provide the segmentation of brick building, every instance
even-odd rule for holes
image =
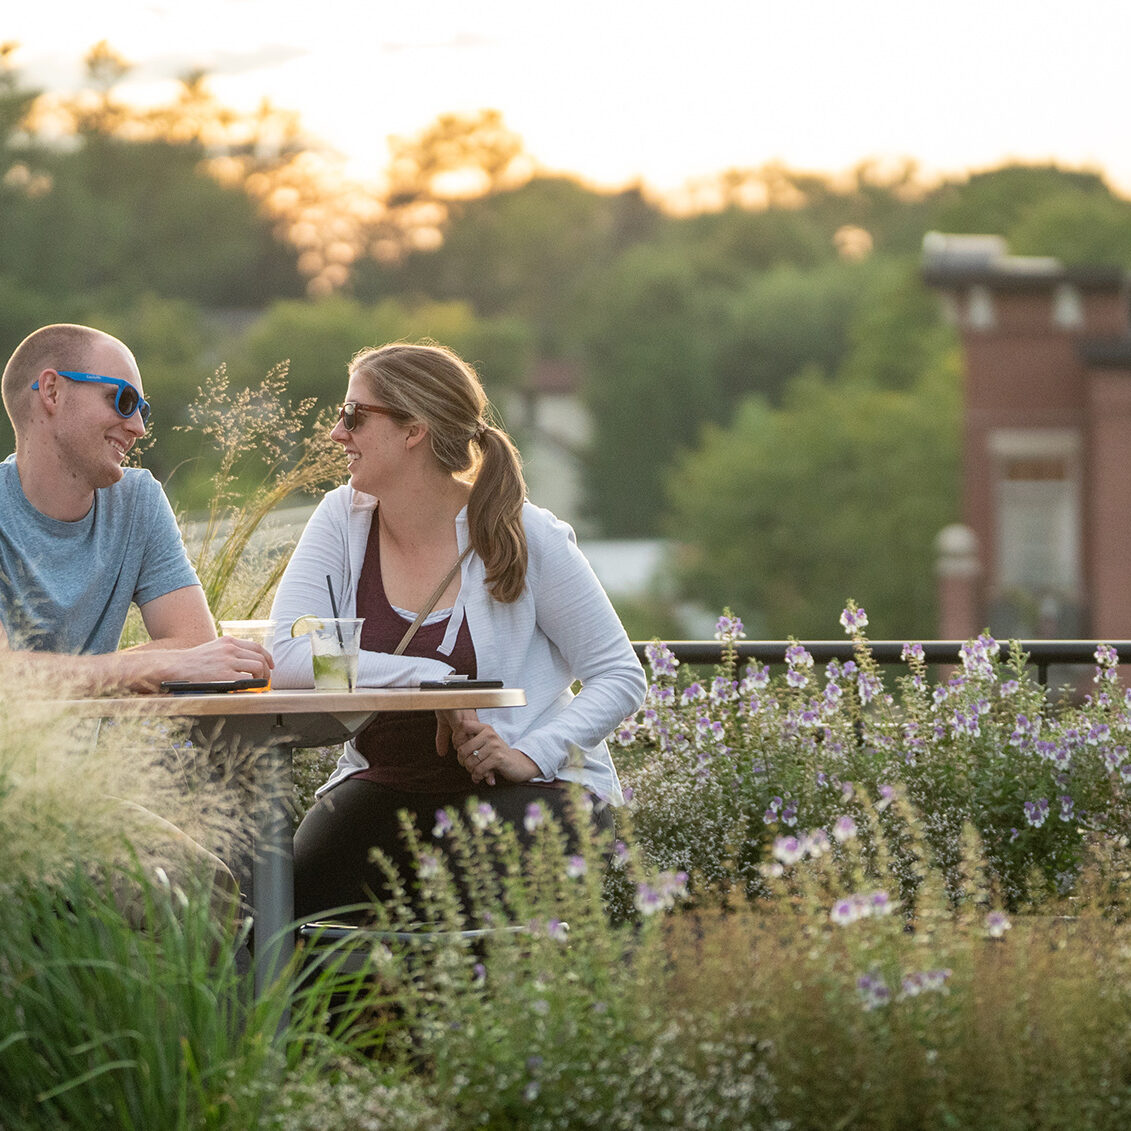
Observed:
[[[927,234],[923,247],[923,278],[940,293],[962,342],[965,377],[963,524],[940,535],[940,637],[965,639],[988,625],[998,638],[1070,638],[1131,639],[1131,311],[1128,272],[1109,267],[1067,267],[1052,259],[1010,256],[1001,237]]]

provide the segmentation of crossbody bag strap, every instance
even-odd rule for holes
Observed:
[[[459,556],[451,569],[428,600],[402,638],[392,654],[401,655],[423,622],[430,613],[460,568],[463,561],[472,548],[469,544]]]

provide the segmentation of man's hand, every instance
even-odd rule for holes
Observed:
[[[443,757],[451,746],[455,749],[457,760],[467,770],[474,784],[485,782],[489,785],[496,785],[497,775],[510,782],[528,782],[539,775],[539,768],[525,753],[506,744],[493,727],[480,721],[474,709],[437,710],[437,751]]]
[[[116,653],[105,658],[114,661],[121,671],[121,683],[135,691],[156,692],[164,680],[214,681],[269,677],[273,664],[270,654],[259,643],[230,636],[222,636],[193,647],[181,649],[159,648],[148,645]]]

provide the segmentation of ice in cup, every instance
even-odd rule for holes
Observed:
[[[270,654],[272,653],[276,622],[269,619],[251,620],[224,620],[219,622],[220,634],[252,641],[261,645]],[[266,687],[260,690],[269,690],[271,685],[270,680],[271,673],[269,669],[267,673],[268,682]]]
[[[315,690],[353,691],[357,684],[358,664],[363,618],[320,618],[308,630],[311,646]]]

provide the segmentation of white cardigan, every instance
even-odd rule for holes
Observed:
[[[484,564],[474,552],[463,560],[460,587],[441,652],[451,652],[462,620],[466,618],[475,649],[478,675],[526,690],[526,706],[480,710],[479,714],[510,746],[522,750],[540,769],[538,780],[573,780],[614,805],[624,802],[620,784],[604,738],[641,705],[647,688],[644,673],[613,607],[577,544],[572,529],[546,510],[527,502],[522,513],[529,555],[525,590],[516,602],[504,604],[493,599],[486,589]],[[291,639],[290,626],[300,615],[332,616],[325,576],[332,577],[340,616],[355,616],[357,590],[376,500],[346,485],[328,493],[309,520],[278,587],[271,614],[276,621],[273,685],[280,688],[309,688],[314,685],[309,645],[305,638]],[[439,661],[362,651],[357,682],[362,686],[405,686],[449,674],[451,667]],[[368,765],[351,741],[346,744],[335,772],[319,793]],[[469,541],[466,507],[456,518],[457,543],[461,552]],[[570,690],[574,680],[582,684],[576,697]]]

